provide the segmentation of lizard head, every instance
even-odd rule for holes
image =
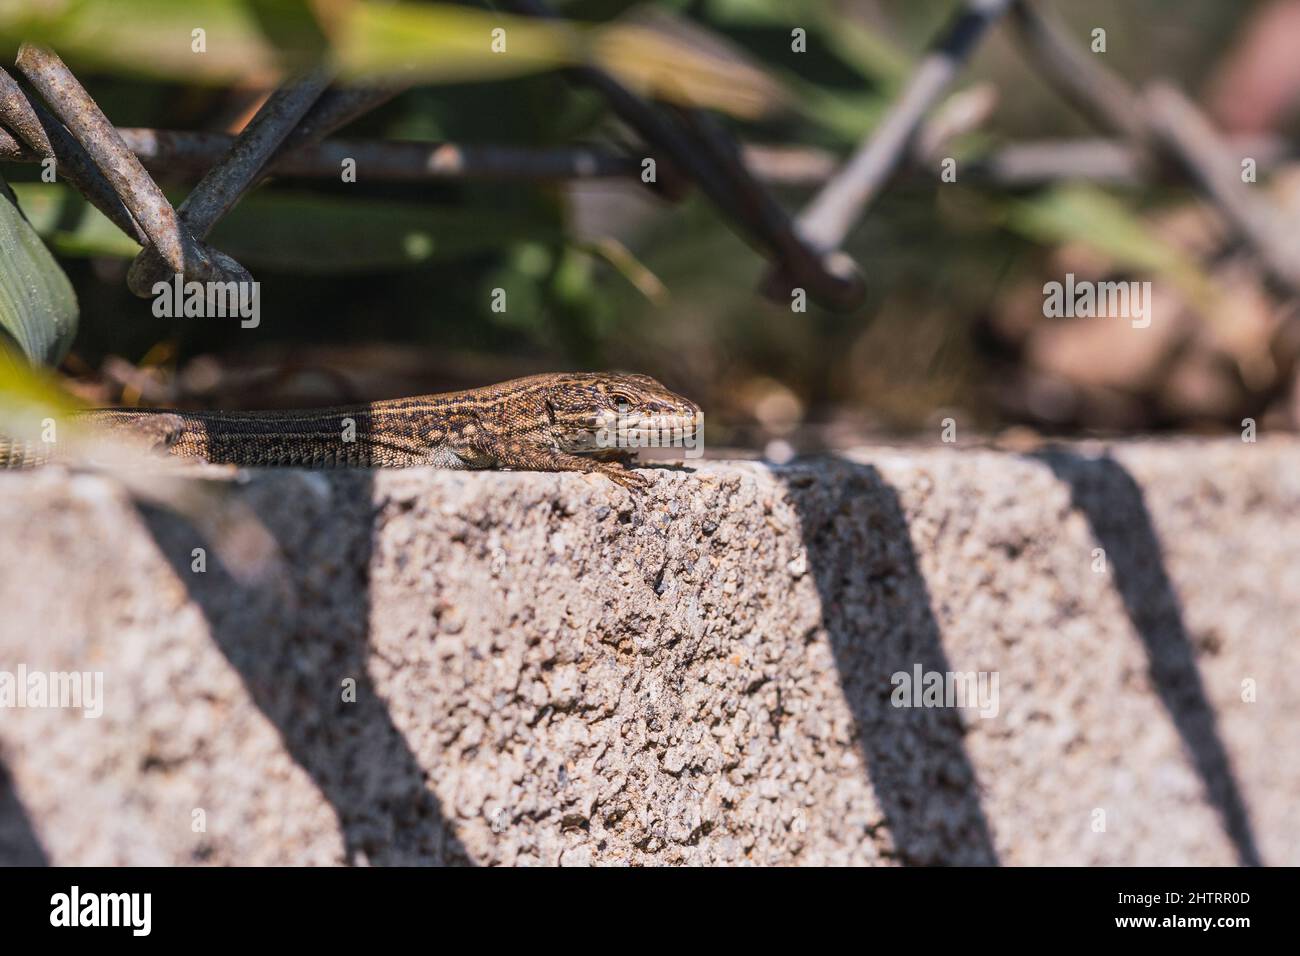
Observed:
[[[651,377],[638,374],[576,373],[559,376],[548,389],[546,402],[551,436],[558,449],[577,454],[654,447],[698,447],[702,414],[699,405],[671,391]]]

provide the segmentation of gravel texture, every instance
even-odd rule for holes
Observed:
[[[1300,864],[1300,441],[1276,439],[1077,446],[1032,455],[968,448],[873,449],[781,467],[721,461],[661,470],[640,499],[595,476],[427,471],[210,473],[189,517],[138,500],[115,478],[56,470],[0,475],[0,515],[8,544],[0,553],[0,672],[102,671],[103,715],[89,720],[76,709],[0,709],[0,862],[107,864],[471,863],[476,864]],[[977,671],[997,681],[996,716],[954,707],[893,707],[891,674]]]

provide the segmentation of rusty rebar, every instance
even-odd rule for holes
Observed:
[[[118,134],[116,129],[58,56],[51,51],[26,43],[20,47],[16,65],[80,144],[120,198],[162,259],[173,271],[202,281],[241,282],[252,281],[247,271],[230,257],[205,247],[191,234],[165,196]]]
[[[638,158],[600,146],[539,148],[445,142],[329,139],[316,146],[294,149],[273,159],[267,171],[276,177],[290,179],[338,179],[343,159],[354,158],[366,180],[395,183],[481,181],[549,182],[638,178],[641,170]],[[1005,189],[1029,189],[1058,182],[1080,179],[1127,188],[1158,182],[1141,163],[1139,152],[1123,140],[1086,137],[1013,142],[963,163],[963,181]],[[120,127],[117,131],[151,174],[179,182],[195,181],[227,151],[234,137],[225,133]],[[746,166],[758,182],[788,188],[815,188],[829,179],[837,169],[834,154],[820,148],[747,143],[737,144]],[[1234,156],[1255,158],[1261,175],[1297,158],[1297,150],[1278,136],[1223,137],[1223,144]],[[31,147],[0,125],[0,162],[35,163],[52,154]]]
[[[1096,125],[1125,138],[1138,153],[1137,159],[1147,172],[1167,160],[1211,201],[1239,237],[1254,250],[1275,285],[1291,293],[1300,292],[1300,249],[1270,208],[1257,200],[1239,179],[1239,157],[1234,156],[1224,139],[1194,103],[1170,83],[1156,83],[1143,96],[1084,52],[1060,24],[1028,0],[1014,0],[1014,22],[1032,62],[1054,87]]]
[[[679,110],[679,115],[726,178],[732,193],[731,210],[757,243],[767,249],[774,261],[775,272],[790,281],[789,287],[771,290],[772,297],[788,297],[794,287],[804,288],[812,299],[830,308],[844,311],[854,308],[865,299],[865,284],[856,266],[848,256],[835,252],[819,254],[799,237],[784,210],[749,171],[736,143],[713,118],[699,110]]]
[[[1275,282],[1294,294],[1300,292],[1300,242],[1294,229],[1241,180],[1241,156],[1232,151],[1200,109],[1175,86],[1165,82],[1157,82],[1148,89],[1143,100],[1147,118],[1162,147],[1211,200],[1247,245],[1252,248]]]
[[[1010,21],[1030,62],[1059,95],[1101,130],[1124,137],[1140,149],[1149,141],[1149,134],[1139,96],[1135,90],[1076,42],[1059,21],[1030,0],[1013,0]]]
[[[385,104],[406,89],[404,85],[393,84],[380,86],[355,86],[333,87],[324,91],[288,135],[276,153],[277,157],[305,146],[319,142],[363,115]]]
[[[828,251],[838,247],[891,176],[909,154],[912,141],[925,116],[961,70],[990,25],[1004,15],[1012,0],[969,0],[916,67],[901,94],[839,173],[824,187],[799,217],[799,230],[804,239],[820,250]]]
[[[56,118],[38,101],[31,100],[13,78],[0,68],[0,120],[14,135],[35,161],[51,158],[55,161],[56,175],[62,175],[123,232],[142,244],[149,241],[110,184],[76,140]]]
[[[1179,179],[1178,171],[1155,168],[1145,161],[1147,153],[1122,139],[1091,138],[1014,142],[963,164],[963,181],[989,184],[1000,188],[1026,189],[1069,180],[1084,180],[1096,184],[1130,187]],[[1234,156],[1255,158],[1261,174],[1295,158],[1298,152],[1281,138],[1272,136],[1225,137],[1224,145]]]
[[[386,182],[451,181],[479,179],[497,181],[555,181],[606,178],[634,178],[641,168],[635,158],[600,148],[586,147],[533,148],[491,145],[334,139],[277,154],[265,171],[277,177],[339,178],[344,160],[355,160],[358,178]],[[122,129],[123,138],[150,169],[184,174],[206,168],[227,149],[232,138],[228,134],[180,132],[142,129]]]
[[[329,84],[332,75],[330,70],[319,68],[288,81],[272,93],[230,146],[223,158],[213,166],[188,195],[177,211],[180,218],[198,239],[206,238],[209,232],[259,178],[265,165]],[[136,258],[128,273],[128,286],[137,295],[146,296],[158,281],[166,277],[169,266],[155,249],[145,248]]]
[[[779,272],[793,274],[813,298],[831,308],[850,309],[862,301],[866,289],[854,265],[844,257],[820,254],[804,242],[783,210],[752,177],[729,135],[697,110],[677,111],[686,126],[679,125],[600,68],[585,66],[567,70],[568,76],[601,92],[613,111],[640,135],[650,149],[671,161],[668,171],[671,177],[688,176],[728,219],[738,224],[741,235],[776,259]],[[509,0],[508,5],[518,13],[545,20],[557,17],[544,0]],[[670,195],[681,194],[681,188],[670,183]]]
[[[654,156],[656,164],[656,180],[648,185],[667,200],[682,199],[689,190],[689,181],[693,179],[704,190],[718,185],[710,173],[694,157],[688,139],[665,117],[650,104],[605,71],[593,66],[578,66],[563,70],[564,75],[578,84],[586,86],[600,93],[614,113],[643,140]],[[547,20],[555,20],[559,17],[544,0],[506,0],[505,6],[520,15]]]

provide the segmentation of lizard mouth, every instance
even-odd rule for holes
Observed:
[[[698,449],[702,435],[702,413],[659,412],[642,413],[629,410],[621,413],[604,413],[593,431],[584,431],[573,436],[565,450],[575,453],[595,453],[612,450],[634,451],[643,448],[684,448],[689,450]]]

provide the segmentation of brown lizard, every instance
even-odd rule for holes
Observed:
[[[102,409],[78,413],[78,419],[109,436],[120,435],[179,457],[240,466],[291,466],[309,468],[430,466],[457,469],[505,468],[519,470],[598,472],[627,488],[644,488],[648,479],[626,468],[636,448],[655,442],[695,445],[701,420],[700,407],[646,375],[601,373],[549,373],[470,390],[320,409],[276,411],[176,411],[164,409]],[[47,445],[8,443],[0,438],[0,467],[26,467],[57,457]]]

